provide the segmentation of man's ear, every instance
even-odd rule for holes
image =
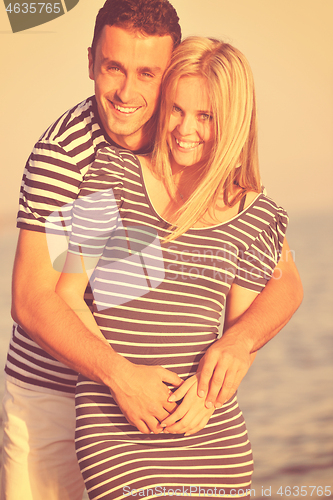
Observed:
[[[89,47],[88,50],[88,54],[89,74],[89,78],[92,80],[94,80],[94,64],[92,52],[91,47]]]

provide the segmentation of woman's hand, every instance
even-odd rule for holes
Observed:
[[[205,427],[215,409],[214,407],[207,409],[205,406],[205,400],[197,396],[198,384],[198,375],[196,374],[185,381],[168,399],[169,402],[179,401],[180,399],[184,398],[175,411],[169,416],[161,422],[161,426],[164,427],[164,433],[181,434],[188,436],[196,433]]]

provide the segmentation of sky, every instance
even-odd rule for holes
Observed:
[[[333,32],[332,28],[333,0],[204,0],[171,0],[179,15],[184,37],[190,35],[212,36],[233,44],[243,52],[251,64],[256,85],[259,119],[259,148],[262,179],[270,196],[287,210],[291,216],[313,211],[332,211],[333,133]],[[0,200],[0,223],[14,225],[23,168],[34,144],[49,125],[68,109],[93,93],[93,82],[88,78],[87,49],[91,43],[95,17],[104,0],[80,0],[78,4],[66,14],[43,25],[13,34],[2,2],[0,8],[1,112],[0,131],[3,191]]]

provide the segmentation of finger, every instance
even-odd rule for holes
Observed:
[[[161,373],[161,377],[162,381],[172,385],[176,387],[179,387],[184,381],[175,373],[169,370],[162,367],[160,367]]]
[[[197,392],[198,396],[202,398],[205,397],[208,391],[209,387],[209,383],[213,374],[214,371],[213,364],[209,364],[208,362],[203,362],[202,368],[198,374],[199,380]]]
[[[196,377],[190,377],[190,378],[183,382],[183,384],[173,393],[171,395],[168,399],[169,402],[178,401],[184,397],[188,391],[196,382]]]
[[[166,410],[168,415],[173,413],[178,407],[179,406],[176,402],[172,402],[167,401],[163,402],[163,408]]]
[[[126,417],[127,421],[132,425],[138,429],[141,433],[146,434],[150,434],[151,432],[149,428],[145,423],[144,421],[140,420],[135,422]]]
[[[211,379],[209,389],[206,400],[205,404],[206,408],[211,408],[215,405],[217,397],[219,394],[223,385],[224,385],[226,374],[226,370],[222,368],[217,367]]]
[[[178,408],[178,405],[175,403],[164,403],[160,402],[158,405],[154,404],[154,408],[151,407],[150,409],[144,412],[145,416],[144,420],[147,422],[147,418],[154,418],[160,422],[161,422],[167,418],[170,414],[172,414],[175,409],[175,407]],[[167,411],[169,407],[170,411]],[[166,408],[163,407],[166,406]]]
[[[164,429],[161,425],[159,420],[156,418],[149,415],[143,419],[145,424],[148,428],[150,433],[158,434],[162,433]]]
[[[168,426],[166,430],[170,433],[184,433],[185,435],[189,435],[194,433],[202,429],[206,425],[209,420],[215,409],[216,408],[210,409],[212,410],[203,409],[200,411],[195,413],[191,410],[178,422],[172,426]]]
[[[218,395],[215,403],[215,407],[218,408],[220,407],[234,395],[239,386],[241,381],[243,378],[242,374],[238,371],[228,371],[226,374],[225,380],[221,389]]]
[[[184,434],[190,427],[191,429],[194,424],[193,423],[193,415],[189,415],[190,411],[188,414],[184,415],[184,417],[177,422],[172,425],[168,425],[164,430],[164,433],[180,434]]]
[[[162,421],[161,422],[161,426],[165,428],[165,427],[173,425],[176,422],[184,417],[189,410],[189,406],[187,405],[185,401],[183,401],[174,412]]]

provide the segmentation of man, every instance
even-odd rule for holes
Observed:
[[[4,471],[2,485],[2,499],[75,500],[82,498],[83,484],[76,461],[73,438],[75,421],[73,397],[77,371],[117,392],[118,402],[127,419],[142,432],[160,432],[159,422],[175,407],[167,402],[168,391],[164,382],[175,385],[181,383],[176,375],[162,368],[147,372],[144,368],[133,375],[124,372],[119,357],[113,355],[107,342],[91,333],[57,295],[55,289],[61,269],[51,264],[45,231],[45,221],[50,213],[71,203],[77,196],[80,184],[100,148],[110,144],[142,153],[150,151],[153,141],[154,117],[158,103],[160,83],[173,49],[179,42],[181,34],[175,9],[165,0],[107,0],[97,17],[93,42],[89,54],[89,74],[95,83],[95,96],[74,107],[50,127],[35,146],[24,172],[18,225],[20,232],[13,277],[13,317],[16,322],[6,365],[6,391],[4,405]],[[224,335],[224,367],[222,397],[224,401],[234,393],[250,364],[250,353],[259,349],[288,321],[299,304],[301,295],[298,274],[292,261],[287,259],[288,247],[285,243],[282,258],[276,270],[277,280],[272,280],[247,312]],[[205,395],[210,374],[203,369],[199,390]],[[214,404],[217,390],[211,386],[206,404]]]

